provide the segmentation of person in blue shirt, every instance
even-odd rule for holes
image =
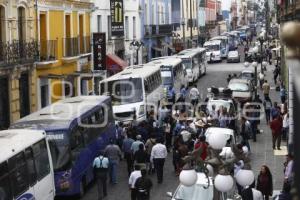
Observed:
[[[173,86],[169,86],[168,88],[167,95],[168,102],[172,102],[174,105],[175,102],[176,94],[175,90]]]
[[[277,102],[274,102],[273,107],[271,109],[271,116],[272,120],[276,118],[280,113]]]
[[[103,152],[100,152],[100,156],[99,156],[95,158],[93,163],[93,167],[95,171],[95,175],[97,183],[98,196],[98,200],[102,200],[106,195],[107,197],[107,178],[109,163],[109,161],[107,157],[105,157]]]
[[[130,136],[126,136],[126,137],[123,141],[122,148],[123,154],[124,152],[124,158],[126,159],[127,165],[127,169],[128,175],[129,177],[133,169],[133,160],[131,148],[132,144],[134,141]]]
[[[286,96],[286,90],[285,85],[282,84],[280,88],[280,94],[281,102],[282,104],[286,102],[286,98],[287,94]]]
[[[183,120],[179,120],[176,124],[174,129],[173,132],[173,136],[179,136],[181,131],[185,129],[186,127],[186,126]]]
[[[178,100],[180,102],[185,102],[186,97],[187,93],[186,89],[184,85],[182,85],[180,89],[180,96]]]

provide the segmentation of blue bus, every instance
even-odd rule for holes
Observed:
[[[56,196],[69,196],[77,194],[83,196],[86,187],[94,178],[92,165],[94,158],[98,155],[99,151],[103,150],[109,142],[110,139],[115,139],[116,128],[113,117],[110,97],[104,96],[78,96],[61,100],[27,116],[19,120],[10,127],[16,129],[26,129],[45,130],[49,143],[53,166],[56,192]]]

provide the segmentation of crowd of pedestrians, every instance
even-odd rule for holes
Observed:
[[[146,121],[137,123],[135,116],[132,121],[128,126],[121,123],[117,124],[116,140],[111,140],[110,143],[104,150],[99,157],[95,158],[94,165],[98,186],[99,200],[107,195],[107,190],[106,181],[108,176],[111,184],[117,184],[117,174],[119,161],[124,158],[126,161],[128,178],[128,183],[131,193],[131,200],[146,200],[150,198],[150,193],[153,183],[149,177],[156,173],[157,184],[161,184],[164,180],[164,166],[168,153],[172,153],[172,158],[174,169],[174,174],[178,176],[185,165],[184,158],[191,152],[200,148],[202,150],[200,156],[202,160],[206,160],[209,155],[209,145],[204,134],[206,129],[211,126],[232,129],[236,131],[237,135],[240,139],[237,144],[241,151],[248,155],[251,151],[249,140],[257,141],[256,134],[260,134],[259,123],[260,125],[260,109],[264,108],[266,121],[270,128],[272,134],[272,138],[273,149],[281,150],[281,140],[286,140],[289,153],[285,164],[283,185],[282,192],[279,196],[279,200],[288,200],[289,191],[293,182],[293,156],[291,153],[291,145],[289,131],[289,117],[286,100],[286,90],[283,84],[280,84],[280,96],[281,104],[271,100],[270,95],[271,87],[263,71],[260,77],[260,89],[262,90],[263,100],[257,95],[252,102],[260,103],[260,105],[245,104],[245,108],[257,110],[254,112],[245,112],[245,116],[243,116],[237,120],[234,111],[219,105],[212,105],[209,110],[202,106],[198,107],[196,106],[201,98],[199,90],[196,85],[192,86],[190,90],[183,85],[177,95],[175,89],[171,86],[166,92],[166,100],[167,104],[162,103],[157,112],[151,111],[147,113],[148,117]],[[237,184],[238,193],[245,199],[255,199],[254,196],[262,195],[264,200],[273,195],[273,181],[271,171],[268,166],[262,165],[258,176],[255,183],[245,189]],[[241,160],[234,164],[234,172],[235,176],[244,165]],[[191,112],[190,107],[184,105],[188,98],[193,108]],[[174,103],[182,103],[182,105],[175,107],[175,111],[172,110]],[[278,75],[274,75],[274,80],[277,84]],[[236,77],[236,73],[235,75],[228,77],[229,81],[232,77]]]

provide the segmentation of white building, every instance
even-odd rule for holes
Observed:
[[[129,65],[136,63],[136,50],[131,50],[130,43],[135,40],[140,41],[141,39],[141,27],[140,29],[141,20],[139,8],[139,0],[123,0],[124,6],[124,36],[120,37],[111,36],[111,19],[110,0],[93,0],[94,4],[94,11],[91,18],[91,32],[106,32],[106,50],[107,54],[111,54],[116,55],[122,59],[128,62]],[[140,56],[139,63],[141,60],[141,54],[142,48],[140,48],[139,53],[139,58]]]
[[[140,0],[124,0],[124,19],[125,39],[125,59],[131,64],[136,64],[137,62],[137,57],[136,59],[137,54],[135,49],[129,44],[135,41],[141,42],[142,37],[141,20],[141,15],[143,14],[140,9]],[[142,49],[144,48],[140,47],[138,53],[138,63],[142,63]]]

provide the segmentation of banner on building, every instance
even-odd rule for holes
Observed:
[[[106,70],[106,37],[105,33],[93,33],[93,46],[94,64],[94,70]]]
[[[111,32],[112,36],[124,36],[124,7],[123,0],[112,0],[110,1],[111,11]]]

